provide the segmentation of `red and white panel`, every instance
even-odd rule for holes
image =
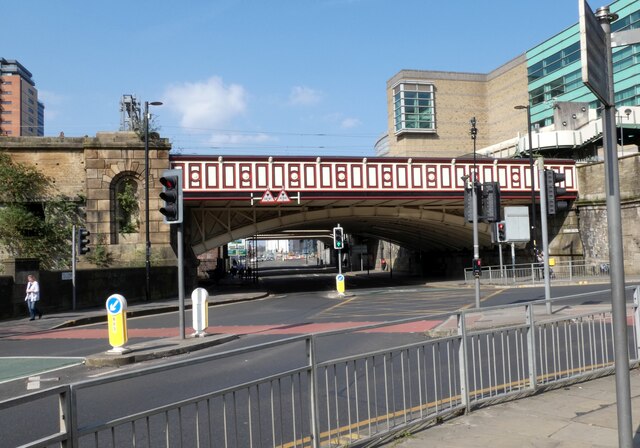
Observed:
[[[349,179],[348,172],[348,166],[345,164],[336,164],[335,168],[336,176],[336,188],[342,188],[344,189],[349,187],[348,183]]]
[[[320,187],[323,188],[329,188],[329,189],[333,187],[333,180],[332,165],[328,164],[320,164]]]
[[[364,172],[366,165],[358,164],[350,164],[351,172],[351,188],[357,188],[359,189],[364,188]]]
[[[236,171],[237,165],[234,163],[223,163],[223,176],[222,189],[236,189],[238,184],[236,177]]]
[[[423,188],[424,183],[423,182],[422,169],[422,165],[411,165],[411,187],[415,189],[419,189]]]
[[[396,165],[396,176],[397,188],[405,189],[409,187],[409,165]]]
[[[378,178],[378,165],[367,165],[366,169],[367,177],[366,184],[368,188],[373,189],[377,189],[379,185]]]
[[[206,179],[205,186],[206,189],[219,189],[220,183],[219,177],[220,175],[220,163],[206,163],[205,166]]]
[[[240,187],[244,189],[252,189],[253,185],[253,181],[252,164],[239,164],[240,180]]]
[[[183,170],[183,172],[186,176],[185,182],[190,188],[197,189],[201,189],[203,185],[202,172],[202,164],[198,163],[191,163],[187,165],[188,171]]]
[[[394,188],[394,184],[393,167],[392,165],[382,165],[381,168],[382,181],[381,182],[383,188]]]
[[[272,165],[272,188],[276,189],[285,188],[285,164],[277,163]],[[299,175],[297,175],[297,181],[299,185]],[[299,172],[299,166],[297,166],[298,170]]]
[[[256,188],[260,189],[269,188],[269,167],[267,163],[257,163],[255,166],[255,184]]]
[[[303,166],[304,176],[304,183],[303,187],[308,189],[309,188],[316,188],[317,185],[316,166],[315,164],[306,164]]]

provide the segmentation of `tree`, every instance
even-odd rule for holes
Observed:
[[[14,162],[7,153],[0,152],[0,177],[3,181],[3,186],[0,190],[0,243],[7,254],[14,257],[39,259],[42,267],[46,269],[61,269],[69,266],[71,245],[72,225],[80,223],[79,204],[65,197],[55,190],[52,180],[34,167]]]

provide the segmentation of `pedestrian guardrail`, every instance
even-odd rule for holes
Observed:
[[[521,284],[544,284],[544,267],[542,263],[526,263],[524,264],[517,264],[497,266],[488,266],[482,267],[480,279],[483,283],[490,284],[504,285]],[[601,279],[609,279],[609,263],[587,263],[571,261],[565,262],[556,262],[553,266],[549,266],[550,280],[560,282],[571,282],[584,280]],[[464,278],[466,283],[470,283],[476,280],[472,268],[465,268],[464,273]]]
[[[614,370],[612,315],[610,303],[584,300],[588,295],[605,293],[609,290],[551,299],[556,312],[547,315],[545,303],[538,301],[506,306],[464,310],[451,314],[415,318],[348,329],[351,339],[371,338],[371,332],[380,328],[422,322],[430,323],[415,341],[401,346],[383,347],[372,352],[346,354],[337,359],[322,359],[321,353],[328,353],[344,330],[293,337],[236,350],[179,361],[58,387],[0,402],[0,417],[3,422],[28,422],[34,405],[46,410],[54,421],[30,425],[27,433],[34,438],[14,442],[25,447],[61,446],[70,447],[152,447],[167,446],[274,447],[334,447],[355,446],[389,438],[399,431],[418,428],[459,413],[471,411],[477,407],[608,374]],[[179,375],[180,369],[205,369],[205,365],[223,366],[225,360],[235,357],[268,359],[269,350],[287,353],[288,365],[271,366],[273,372],[266,376],[246,379],[187,399],[148,407],[130,415],[117,415],[100,421],[89,412],[92,392],[101,388],[133,381],[147,385],[156,374]],[[640,360],[640,313],[638,305],[640,287],[635,287],[634,300],[627,304],[629,360],[636,366]]]

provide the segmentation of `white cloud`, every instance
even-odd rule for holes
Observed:
[[[211,136],[209,142],[213,145],[219,146],[230,145],[247,145],[258,144],[273,141],[273,138],[268,135],[263,133],[251,134],[223,133],[223,134],[218,133]]]
[[[291,90],[289,97],[289,104],[297,106],[307,106],[316,104],[320,102],[322,98],[322,92],[303,86],[294,86]]]
[[[180,122],[182,126],[192,128],[214,128],[228,122],[234,117],[243,113],[246,108],[246,91],[241,85],[235,84],[225,85],[221,77],[212,77],[203,82],[184,83],[168,87],[164,95],[164,104],[181,115]]]
[[[361,125],[361,121],[359,119],[355,118],[344,118],[341,122],[341,128],[346,129],[351,129],[357,127]]]

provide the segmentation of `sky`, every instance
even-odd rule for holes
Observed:
[[[579,21],[577,0],[439,0],[137,0],[133,1],[41,0],[22,1],[0,0],[0,57],[17,60],[32,73],[40,99],[45,105],[45,136],[94,136],[98,132],[119,130],[121,118],[120,103],[123,94],[133,94],[141,102],[163,101],[163,106],[151,106],[152,126],[171,141],[174,153],[188,154],[373,156],[375,142],[387,131],[386,82],[400,70],[407,69],[487,73]],[[605,4],[592,3],[594,9]]]

